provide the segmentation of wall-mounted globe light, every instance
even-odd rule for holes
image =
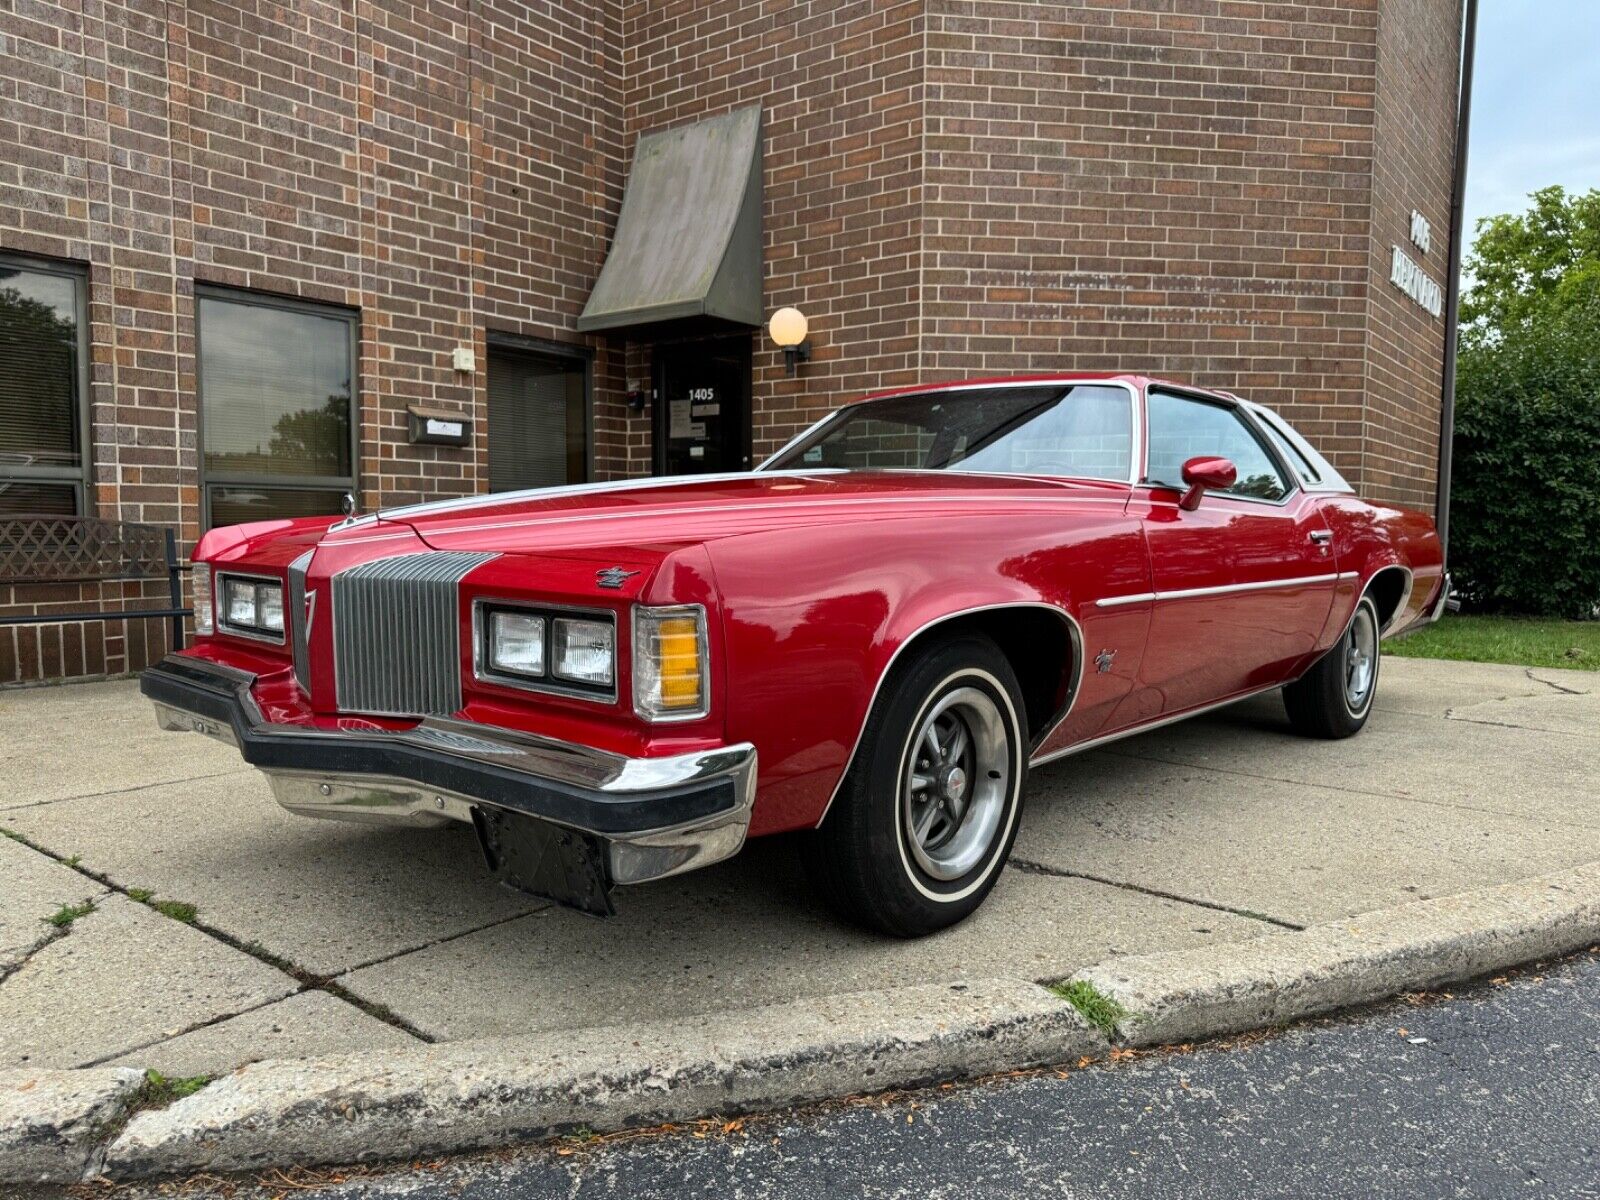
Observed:
[[[797,374],[798,364],[810,359],[810,348],[806,340],[808,329],[808,319],[795,307],[785,307],[773,313],[768,326],[769,334],[775,344],[783,350],[788,376],[792,377]]]

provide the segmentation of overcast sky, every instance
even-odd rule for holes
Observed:
[[[1556,182],[1578,192],[1600,187],[1600,0],[1480,0],[1465,218],[1469,240],[1479,217],[1524,210],[1528,193]]]

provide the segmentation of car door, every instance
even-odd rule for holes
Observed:
[[[1331,609],[1337,575],[1330,530],[1315,497],[1308,495],[1238,405],[1229,400],[1151,387],[1146,398],[1147,453],[1144,479],[1135,490],[1131,509],[1142,521],[1151,568],[1150,606],[1151,617],[1139,683],[1118,718],[1124,724],[1180,713],[1231,696],[1283,683],[1312,650]],[[1200,455],[1228,457],[1238,471],[1232,488],[1207,493],[1193,512],[1180,509],[1183,462]]]

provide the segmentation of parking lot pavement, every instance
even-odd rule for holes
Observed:
[[[1234,940],[1410,901],[1482,887],[1600,859],[1600,677],[1586,673],[1385,658],[1376,714],[1358,738],[1320,743],[1291,736],[1274,695],[1042,767],[1034,774],[1013,865],[989,903],[966,925],[922,942],[890,942],[840,927],[813,903],[783,839],[752,844],[738,859],[703,872],[619,892],[617,918],[600,923],[491,886],[468,830],[398,831],[294,818],[276,809],[263,782],[226,747],[195,736],[160,733],[132,681],[0,693],[0,830],[21,839],[0,844],[0,1067],[124,1063],[180,1074],[216,1073],[251,1059],[712,1013],[785,999],[929,981],[1000,976],[1054,980],[1107,957]],[[47,923],[64,906],[95,905],[63,926]]]

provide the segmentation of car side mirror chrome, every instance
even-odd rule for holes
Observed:
[[[1193,511],[1198,507],[1206,490],[1223,490],[1233,486],[1237,478],[1236,466],[1227,458],[1211,456],[1198,456],[1187,460],[1182,466],[1182,479],[1187,488],[1179,502],[1180,510]]]

